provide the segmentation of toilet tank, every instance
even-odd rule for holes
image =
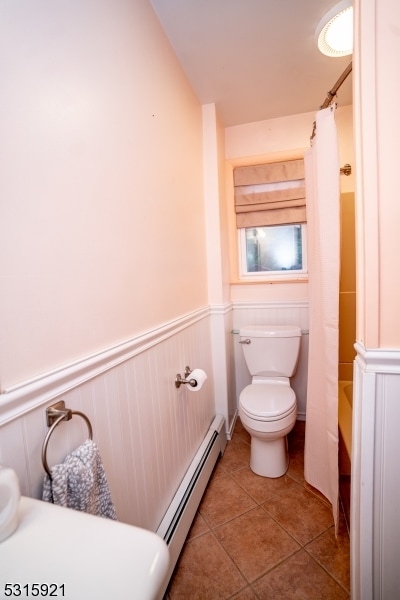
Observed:
[[[251,375],[269,377],[275,376],[284,377],[291,377],[296,370],[299,354],[301,335],[301,329],[297,326],[280,325],[266,326],[253,325],[242,327],[239,332],[240,340],[247,366]]]

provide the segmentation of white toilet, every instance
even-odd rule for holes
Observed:
[[[297,414],[296,397],[289,380],[296,370],[300,348],[301,330],[298,326],[249,326],[241,328],[239,333],[246,363],[252,377],[252,383],[243,389],[239,398],[239,414],[242,424],[251,436],[251,451],[250,466],[253,472],[264,477],[275,478],[284,475],[288,468],[289,460],[287,442],[287,435],[295,425]]]

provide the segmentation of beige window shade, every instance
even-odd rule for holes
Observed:
[[[306,208],[304,174],[304,163],[302,159],[282,162],[234,168],[235,204],[235,208],[238,228],[257,227],[306,222]]]

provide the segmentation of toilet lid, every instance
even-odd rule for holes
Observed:
[[[240,395],[240,404],[243,412],[251,418],[258,420],[274,421],[283,418],[294,410],[296,403],[296,397],[292,388],[288,385],[274,384],[254,384],[246,386]]]

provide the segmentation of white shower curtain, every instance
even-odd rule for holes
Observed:
[[[334,106],[318,112],[316,116],[316,134],[311,147],[305,154],[306,193],[307,203],[307,231],[309,282],[309,342],[308,381],[304,466],[305,480],[321,492],[331,502],[336,529],[338,522],[338,333],[339,307],[340,233],[340,172]]]

